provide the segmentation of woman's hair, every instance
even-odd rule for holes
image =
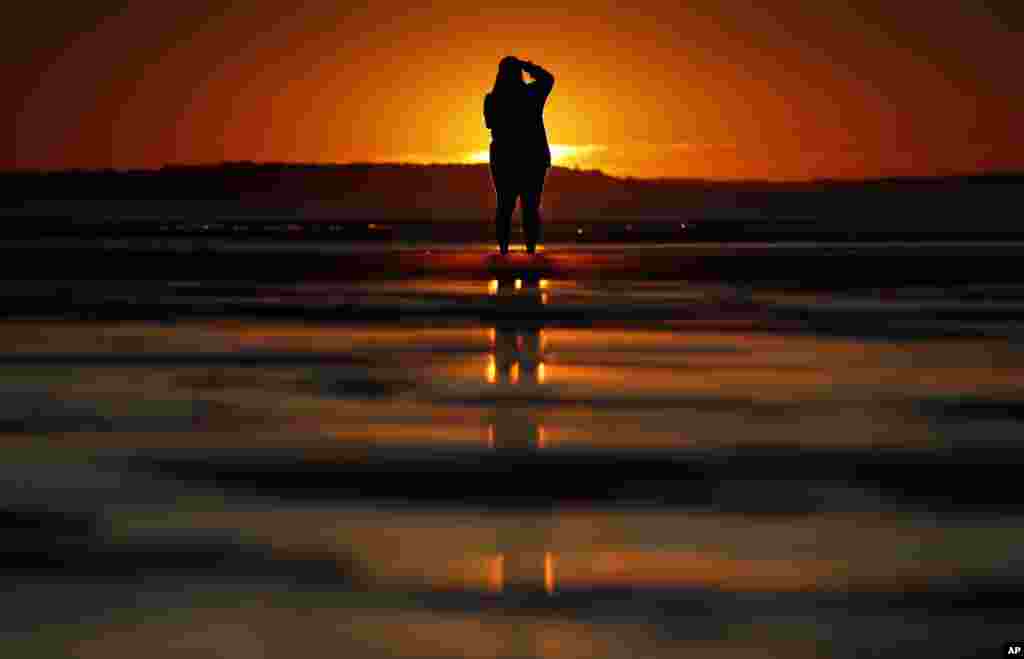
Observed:
[[[497,93],[514,89],[525,85],[522,75],[522,66],[519,60],[511,56],[506,56],[500,61],[493,91]]]

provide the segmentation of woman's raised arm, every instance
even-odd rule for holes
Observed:
[[[554,76],[548,71],[542,67],[530,61],[525,61],[521,60],[523,70],[536,80],[536,84],[540,84],[545,97],[551,90],[554,83]]]

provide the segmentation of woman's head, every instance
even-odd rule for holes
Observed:
[[[506,56],[500,61],[497,75],[494,87],[495,91],[512,88],[525,84],[522,74],[522,64],[517,58],[510,56]]]

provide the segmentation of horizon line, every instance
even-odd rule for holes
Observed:
[[[165,170],[180,168],[209,169],[237,166],[256,167],[332,168],[355,167],[448,167],[471,168],[489,167],[485,162],[464,162],[450,161],[424,162],[398,161],[288,161],[222,160],[218,161],[184,162],[167,162],[158,166],[130,167],[81,167],[47,168],[17,167],[0,169],[0,175],[13,174],[117,173],[158,173]],[[945,179],[981,177],[1024,177],[1024,170],[990,170],[956,171],[947,173],[879,175],[863,177],[842,176],[810,178],[713,178],[674,176],[649,177],[611,174],[599,168],[585,168],[577,166],[552,165],[550,169],[558,169],[587,174],[595,174],[611,179],[627,181],[656,182],[686,182],[724,184],[800,184],[889,181],[896,180]]]

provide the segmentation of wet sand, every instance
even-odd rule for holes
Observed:
[[[375,256],[339,254],[346,276],[259,283],[226,268],[218,278],[107,278],[100,267],[73,281],[37,277],[4,286],[6,317],[0,322],[4,501],[5,654],[13,656],[167,656],[204,651],[227,657],[279,656],[301,643],[307,656],[500,657],[682,656],[854,656],[887,651],[949,656],[993,652],[1017,633],[1016,604],[1024,588],[1024,499],[1016,488],[1024,414],[1023,285],[1013,277],[960,281],[960,271],[923,283],[905,245],[841,257],[808,251],[821,261],[904,263],[909,274],[884,286],[786,285],[784,257],[760,256],[778,268],[750,280],[686,276],[686,250],[547,250],[540,266],[489,262],[485,250],[384,252],[390,264],[416,259],[417,269],[371,269]],[[641,265],[674,260],[679,274],[642,277]],[[973,246],[968,254],[1009,259],[1010,246]],[[741,257],[735,250],[699,256],[721,262]]]
[[[561,280],[584,281],[603,280],[759,284],[829,291],[871,287],[892,289],[908,286],[986,285],[1024,282],[1018,266],[1024,242],[1007,240],[880,242],[828,242],[803,240],[783,242],[561,243],[546,245],[541,260],[528,266],[535,274]],[[29,240],[9,239],[0,246],[0,274],[11,280],[78,281],[82,279],[159,282],[190,281],[279,282],[397,280],[419,278],[488,280],[527,265],[526,253],[513,251],[510,264],[494,264],[495,248],[489,244],[287,241],[233,240],[215,237],[155,238],[52,238]]]

